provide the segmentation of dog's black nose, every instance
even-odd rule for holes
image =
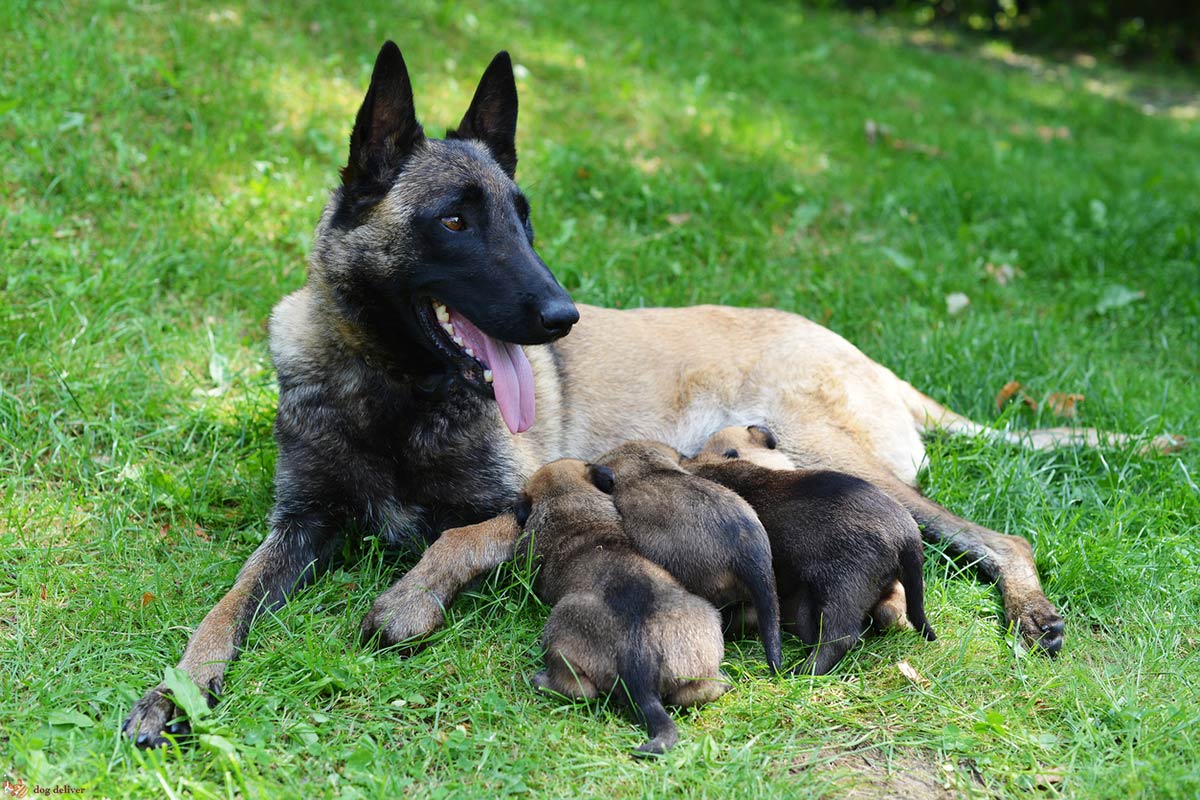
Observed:
[[[579,319],[579,312],[571,301],[554,301],[542,308],[540,314],[541,324],[547,332],[556,336],[565,336]]]

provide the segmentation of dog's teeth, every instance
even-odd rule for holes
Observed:
[[[461,337],[456,335],[452,337],[452,341],[457,345],[461,347],[465,344]]]
[[[441,304],[434,307],[437,320],[441,323],[449,323],[449,316],[447,308]]]
[[[493,374],[491,370],[485,370],[483,374],[485,382],[489,383],[493,383]]]
[[[463,349],[467,355],[471,357],[474,357],[475,355],[474,351],[469,347],[467,347]]]
[[[445,332],[449,335],[453,337],[455,333],[452,323],[446,322],[442,322],[441,326]]]

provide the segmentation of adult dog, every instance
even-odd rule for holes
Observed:
[[[1000,587],[1008,620],[1031,644],[1053,654],[1062,646],[1063,621],[1041,591],[1029,543],[965,521],[924,498],[913,487],[924,458],[922,433],[932,428],[1017,440],[1034,448],[1099,440],[1095,431],[1034,430],[1019,437],[982,428],[920,393],[836,334],[801,317],[773,310],[712,307],[621,311],[575,306],[534,251],[528,203],[515,183],[517,98],[509,56],[500,52],[486,70],[462,123],[443,140],[426,137],[415,116],[409,77],[399,49],[389,42],[382,48],[351,136],[349,158],[317,228],[307,285],[277,305],[269,327],[280,391],[276,430],[279,453],[270,533],[190,639],[180,664],[214,702],[256,612],[276,607],[330,563],[345,529],[378,532],[394,542],[441,534],[414,569],[378,599],[363,624],[364,636],[387,646],[424,635],[442,623],[442,609],[469,579],[509,558],[518,531],[508,510],[526,477],[548,461],[566,456],[590,459],[631,438],[658,440],[693,454],[713,432],[733,424],[766,424],[797,466],[838,469],[873,481],[910,509],[930,541],[944,541]],[[123,729],[140,746],[164,744],[164,733],[184,733],[188,727],[161,684],[136,703]]]

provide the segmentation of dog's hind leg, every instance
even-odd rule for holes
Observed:
[[[378,597],[362,623],[361,635],[364,642],[376,642],[381,648],[421,639],[436,630],[444,622],[444,609],[471,580],[510,559],[520,530],[512,513],[506,513],[484,522],[444,531],[424,553],[418,563],[395,584]],[[418,642],[405,649],[412,652],[418,646]]]
[[[290,519],[276,519],[271,533],[246,562],[231,589],[205,617],[189,640],[179,665],[206,694],[210,705],[215,705],[222,688],[226,668],[236,657],[254,617],[262,610],[280,607],[291,591],[308,582],[328,565],[332,553],[331,520],[309,514]],[[159,684],[144,695],[134,706],[122,727],[123,733],[141,747],[159,747],[167,744],[164,733],[181,736],[191,732],[187,719],[171,722],[183,714],[172,701],[165,685]]]
[[[947,543],[950,554],[965,556],[984,579],[996,583],[1002,594],[1008,625],[1022,635],[1026,643],[1051,655],[1057,654],[1063,645],[1064,620],[1043,593],[1037,573],[1031,545],[1024,538],[996,532],[957,516],[924,496],[917,490],[895,479],[881,479],[878,484],[904,506],[921,526],[922,536],[926,541]]]

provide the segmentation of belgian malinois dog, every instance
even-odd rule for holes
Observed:
[[[693,454],[713,432],[730,425],[766,424],[777,433],[782,450],[799,466],[832,468],[873,481],[911,510],[930,541],[944,541],[1001,588],[1008,622],[1033,645],[1053,654],[1062,646],[1063,621],[1041,590],[1029,543],[965,521],[928,500],[913,487],[925,456],[921,434],[935,428],[1020,442],[1035,448],[1123,439],[1089,430],[1033,430],[1018,436],[978,426],[917,391],[836,334],[799,316],[774,310],[711,307],[622,311],[575,306],[534,250],[529,204],[515,182],[517,97],[509,56],[500,52],[486,69],[462,122],[442,140],[427,137],[415,116],[410,79],[400,50],[390,41],[382,47],[351,135],[348,161],[317,226],[306,286],[280,301],[270,320],[270,345],[280,390],[275,432],[279,450],[269,534],[188,642],[180,665],[214,702],[255,614],[275,607],[327,568],[346,530],[377,532],[394,543],[437,537],[415,568],[379,598],[363,623],[363,636],[387,646],[425,635],[442,623],[443,608],[467,582],[511,557],[517,529],[509,510],[526,476],[563,455],[590,460],[630,438],[660,440]],[[135,704],[122,729],[141,746],[154,746],[189,728],[160,684]]]
[[[540,563],[535,587],[541,597],[554,606],[543,632],[546,669],[533,676],[533,686],[571,697],[593,699],[605,692],[626,700],[651,737],[636,752],[661,755],[678,741],[677,728],[663,705],[696,706],[715,700],[731,687],[719,671],[724,651],[720,615],[710,603],[686,590],[671,574],[639,552],[609,494],[600,489],[599,475],[610,493],[614,479],[609,470],[574,459],[559,459],[535,471],[518,498],[515,515],[525,531],[515,546],[518,557],[533,556]]]

